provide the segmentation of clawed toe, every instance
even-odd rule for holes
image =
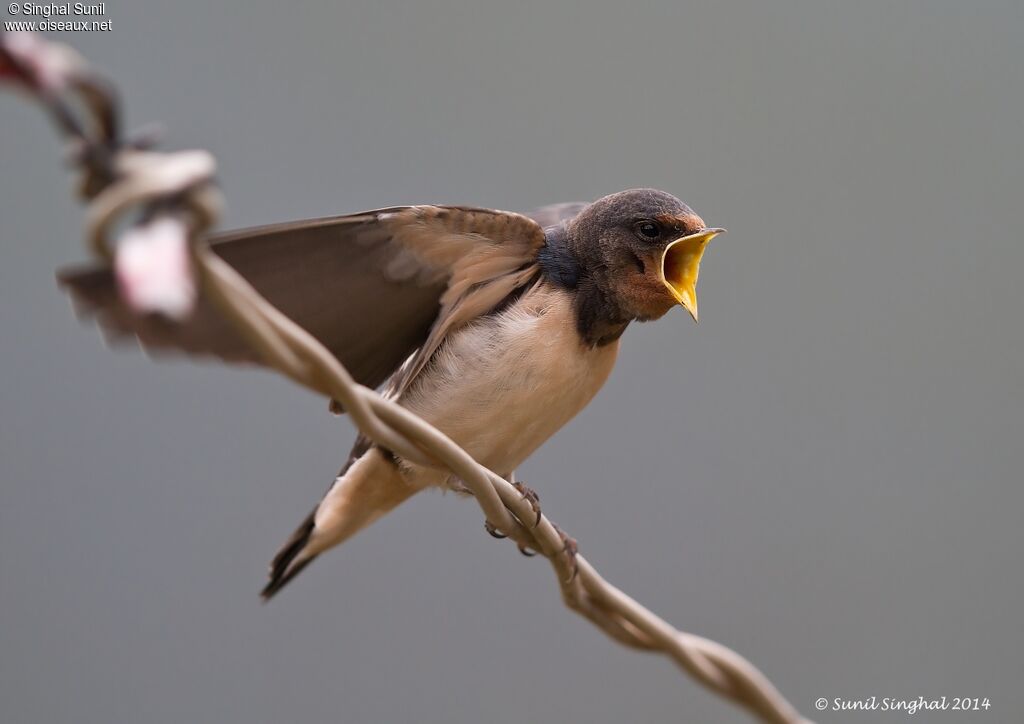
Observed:
[[[536,515],[536,518],[533,527],[539,525],[541,518],[541,510],[539,500],[539,495],[531,488],[520,482],[514,482],[513,486],[530,504]]]
[[[518,549],[520,553],[524,556],[529,557],[533,557],[537,555],[537,552],[531,550],[521,545],[517,545]]]
[[[578,544],[576,539],[572,538],[556,525],[553,525],[563,542],[563,551],[569,559],[572,568],[572,572],[569,581],[574,580],[578,573],[578,566],[576,558],[578,553]]]
[[[493,537],[499,539],[503,539],[508,537],[508,536],[498,531],[489,521],[485,521],[484,526],[486,532]]]

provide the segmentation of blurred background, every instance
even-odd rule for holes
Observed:
[[[519,471],[607,578],[677,625],[735,648],[759,666],[804,714],[821,722],[898,721],[906,714],[816,712],[815,699],[989,697],[990,711],[918,714],[929,722],[1020,721],[1024,384],[1022,197],[1024,190],[1024,6],[1017,2],[514,2],[214,2],[107,2],[112,31],[61,34],[116,80],[126,99],[129,125],[164,122],[167,148],[203,147],[215,152],[228,205],[225,226],[251,225],[402,203],[462,203],[518,210],[645,185],[668,189],[729,234],[712,244],[701,271],[699,327],[682,311],[627,331],[617,370],[595,402]],[[329,417],[324,402],[269,373],[182,362],[152,363],[136,352],[106,350],[95,329],[78,323],[52,278],[56,267],[82,260],[81,220],[58,142],[40,110],[4,94],[0,100],[0,715],[5,722],[746,722],[748,716],[691,683],[668,661],[622,649],[563,608],[549,567],[487,537],[476,505],[453,496],[423,495],[325,558],[267,607],[257,601],[269,558],[321,494],[346,457],[354,433],[346,419]]]

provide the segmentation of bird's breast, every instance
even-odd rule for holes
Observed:
[[[542,282],[524,293],[514,304],[451,333],[426,367],[398,401],[440,429],[484,465],[503,475],[515,469],[518,465],[586,405],[608,378],[616,357],[618,342],[595,348],[585,346],[577,333],[571,293]]]

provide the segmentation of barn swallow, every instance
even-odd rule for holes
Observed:
[[[701,258],[709,241],[724,229],[712,228],[676,197],[653,189],[635,189],[607,196],[592,203],[549,206],[527,215],[458,206],[407,206],[230,232],[210,237],[211,248],[279,309],[325,344],[361,383],[373,388],[384,385],[383,394],[438,428],[481,463],[505,478],[592,399],[611,371],[623,332],[631,322],[657,319],[679,304],[698,320],[696,288]],[[466,490],[445,472],[406,461],[361,436],[328,492],[273,559],[262,598],[269,599],[322,553],[345,540],[420,490],[432,487]],[[61,274],[79,307],[93,312],[108,332],[133,335],[150,351],[176,350],[238,362],[260,362],[256,353],[208,303],[201,300],[193,315],[182,323],[131,313],[119,298],[111,271],[94,269]]]

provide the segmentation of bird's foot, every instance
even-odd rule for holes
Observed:
[[[578,573],[578,564],[576,559],[578,552],[578,544],[576,539],[572,538],[556,525],[553,525],[563,542],[563,551],[568,559],[572,570],[569,582],[573,581],[576,577]]]
[[[542,516],[539,500],[539,495],[532,489],[521,482],[515,482],[512,485],[530,504],[537,517],[532,527],[536,527],[540,522]]]

